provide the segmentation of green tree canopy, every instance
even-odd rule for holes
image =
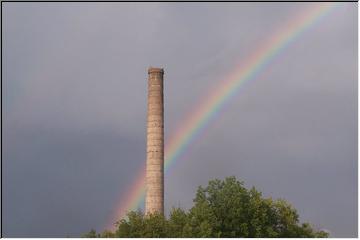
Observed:
[[[235,177],[229,177],[222,181],[217,179],[209,181],[208,186],[204,187],[200,186],[197,191],[194,201],[194,206],[187,211],[179,208],[173,208],[168,218],[166,218],[160,214],[156,214],[144,215],[140,210],[129,212],[127,217],[117,222],[117,229],[115,233],[107,231],[99,235],[90,231],[86,236],[117,237],[170,237],[174,238],[181,237],[221,237],[225,238],[232,237],[282,237],[328,237],[328,233],[316,230],[308,223],[300,223],[297,211],[289,203],[282,199],[274,200],[270,198],[264,198],[261,193],[254,188],[246,189],[243,182],[238,181]]]

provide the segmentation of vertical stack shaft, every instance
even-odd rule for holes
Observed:
[[[146,174],[146,195],[145,210],[146,214],[158,212],[157,213],[163,214],[164,210],[164,118],[163,95],[163,77],[164,71],[160,68],[149,68],[148,73],[148,102],[147,125],[147,151]]]

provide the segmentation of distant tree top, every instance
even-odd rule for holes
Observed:
[[[117,230],[114,232],[106,231],[97,235],[95,229],[84,235],[84,237],[159,237],[157,238],[166,237],[174,238],[183,237],[220,237],[224,238],[233,237],[252,237],[273,238],[277,237],[284,238],[300,238],[329,237],[328,233],[322,230],[316,230],[308,223],[300,223],[297,211],[289,203],[282,199],[274,200],[262,197],[262,194],[253,187],[250,189],[246,189],[243,182],[239,181],[233,176],[221,180],[217,179],[209,181],[208,186],[205,187],[199,186],[194,200],[194,205],[190,210],[186,211],[180,208],[173,208],[168,218],[160,214],[155,214],[145,215],[141,210],[129,212],[126,218],[122,219],[117,222]]]

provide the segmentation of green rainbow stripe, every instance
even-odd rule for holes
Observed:
[[[202,103],[197,106],[194,111],[189,114],[187,119],[171,138],[165,147],[165,172],[167,172],[172,164],[174,164],[179,157],[196,138],[198,134],[202,132],[217,115],[223,106],[238,93],[240,88],[248,81],[255,78],[267,65],[293,41],[306,30],[308,29],[324,16],[328,15],[339,3],[322,3],[320,4],[314,4],[304,12],[286,24],[286,26],[274,34],[250,56],[244,61],[237,65],[237,69],[228,76],[220,83],[218,88],[207,95],[208,97],[202,101]],[[121,198],[117,207],[115,214],[112,218],[108,228],[114,227],[114,222],[122,217],[129,211],[140,207],[144,203],[145,191],[146,167],[144,166],[125,196],[127,198]]]

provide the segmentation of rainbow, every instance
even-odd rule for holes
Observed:
[[[247,82],[253,79],[283,50],[300,35],[316,23],[322,18],[330,13],[339,3],[323,3],[321,4],[315,4],[289,22],[280,30],[276,32],[262,45],[244,61],[237,65],[236,70],[226,77],[220,82],[219,87],[212,91],[188,116],[188,117],[166,145],[165,150],[165,173],[170,168],[187,148],[209,124],[219,112],[224,105],[238,93],[240,88]],[[121,199],[114,215],[108,228],[113,228],[115,219],[119,219],[124,216],[129,211],[138,208],[143,204],[145,196],[145,185],[146,169],[144,166],[136,177],[136,181],[127,192],[126,198]]]

